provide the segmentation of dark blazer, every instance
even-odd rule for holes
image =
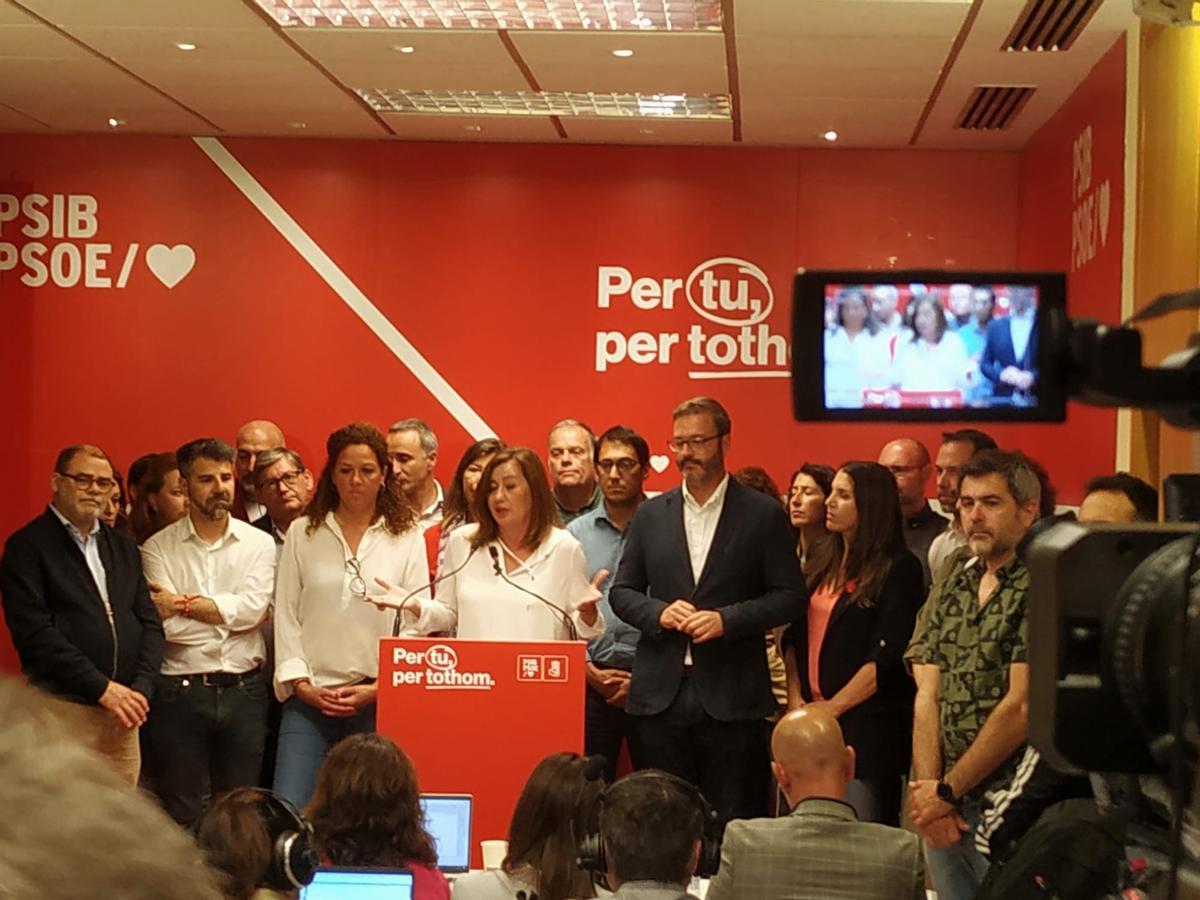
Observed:
[[[988,325],[983,352],[980,361],[980,369],[993,385],[993,391],[996,396],[1011,396],[1015,390],[1013,386],[1000,381],[1000,374],[1007,366],[1014,366],[1034,374],[1036,387],[1038,352],[1038,322],[1036,316],[1024,354],[1018,359],[1012,342],[1011,319],[1006,317],[992,320]]]
[[[105,572],[113,620],[110,624],[103,602],[82,552],[57,516],[48,508],[45,513],[8,538],[0,565],[0,590],[5,618],[24,672],[32,683],[65,699],[95,705],[111,679],[141,692],[149,699],[153,692],[153,679],[161,666],[164,638],[160,617],[150,598],[137,545],[132,537],[105,525],[90,539],[97,540]]]
[[[857,759],[856,772],[861,777],[876,778],[907,773],[909,768],[915,685],[904,664],[903,655],[912,634],[916,617],[924,599],[923,571],[916,556],[906,551],[897,556],[876,600],[869,608],[858,605],[850,592],[843,592],[834,606],[820,650],[819,669],[821,696],[832,699],[869,660],[876,663],[877,692],[863,703],[845,712],[839,720],[846,740],[855,750]],[[813,696],[808,667],[808,627],[806,610],[785,633],[784,644],[794,646],[802,696],[807,703]]]
[[[689,638],[681,632],[659,628],[659,618],[665,607],[678,598],[687,599],[699,609],[719,610],[723,617],[724,637],[692,646],[693,675],[701,703],[709,716],[722,721],[743,721],[765,717],[775,710],[765,655],[764,632],[794,619],[802,608],[805,590],[788,518],[780,503],[731,479],[708,556],[698,582],[694,582],[684,529],[682,489],[677,488],[644,502],[628,526],[625,548],[608,598],[616,615],[642,632],[635,657],[627,712],[637,715],[652,715],[667,709],[679,690]]]
[[[268,534],[277,544],[281,543],[276,534],[273,522],[269,514],[265,514],[250,523],[250,524]]]

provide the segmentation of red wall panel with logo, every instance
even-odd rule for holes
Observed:
[[[1022,157],[1005,153],[438,144],[232,139],[199,143],[187,138],[6,136],[0,156],[0,346],[5,368],[0,405],[11,436],[0,448],[5,480],[0,537],[41,509],[55,451],[67,443],[85,439],[103,445],[121,468],[138,455],[208,433],[231,438],[238,424],[255,416],[275,419],[312,466],[321,466],[325,435],[346,421],[424,416],[443,440],[439,474],[448,477],[461,450],[483,429],[542,450],[548,425],[566,416],[582,418],[598,430],[620,421],[644,433],[661,459],[648,487],[660,491],[678,482],[664,455],[673,405],[702,392],[726,402],[734,421],[731,465],[763,464],[782,485],[799,462],[873,458],[887,438],[910,433],[936,446],[939,427],[800,425],[791,421],[786,366],[791,276],[797,266],[1007,268],[1022,260]],[[1069,426],[994,427],[1001,444],[1024,446],[1048,465],[1072,501],[1082,474],[1111,468],[1112,419],[1073,414]],[[1108,319],[1107,300],[1090,299],[1091,314]]]

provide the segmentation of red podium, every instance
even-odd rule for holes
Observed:
[[[416,765],[423,793],[471,793],[474,797],[471,860],[473,868],[482,868],[480,840],[506,838],[512,809],[533,767],[553,751],[583,751],[585,690],[585,642],[503,642],[417,638],[381,638],[376,729],[403,748]]]

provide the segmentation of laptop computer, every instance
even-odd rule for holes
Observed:
[[[413,873],[406,869],[362,868],[343,867],[323,867],[317,871],[313,881],[300,891],[300,900],[413,900]]]
[[[468,794],[422,794],[420,799],[427,829],[434,841],[438,868],[445,873],[466,873],[470,867],[471,827],[473,796]]]

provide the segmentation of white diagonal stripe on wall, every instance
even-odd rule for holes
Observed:
[[[461,396],[288,213],[217,138],[193,137],[195,143],[269,222],[300,254],[313,269],[363,322],[415,376],[475,440],[496,436],[494,432]]]

